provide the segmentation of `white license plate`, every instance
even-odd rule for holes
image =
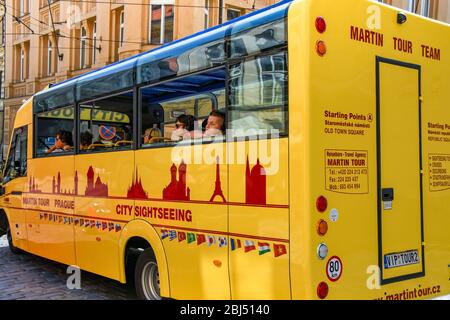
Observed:
[[[418,251],[419,250],[410,250],[410,251],[388,254],[384,256],[384,265],[385,269],[393,268],[402,266],[415,264],[419,264],[420,262]]]

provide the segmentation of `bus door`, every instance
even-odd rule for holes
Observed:
[[[420,90],[421,82],[421,70],[420,66],[377,57],[377,131],[378,165],[378,209],[379,263],[382,284],[400,281],[424,275],[423,203],[422,199],[421,116]]]
[[[134,205],[133,194],[129,191],[136,186],[133,144],[133,92],[128,92],[87,103],[79,106],[80,154],[75,157],[75,172],[77,176],[79,188],[75,206],[75,219],[74,223],[77,264],[81,269],[93,272],[114,279],[118,280],[120,275],[119,256],[119,243],[120,235],[126,223],[132,219],[132,209]]]
[[[24,210],[22,210],[22,196],[25,189],[27,178],[27,152],[28,130],[28,126],[23,126],[14,130],[3,179],[3,184],[5,188],[4,206],[9,206],[10,211],[9,220],[9,224],[12,237],[15,239],[15,246],[26,250],[27,241],[26,218],[26,214]]]

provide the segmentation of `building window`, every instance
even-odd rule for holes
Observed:
[[[123,10],[120,14],[120,21],[119,38],[119,46],[121,47],[123,46],[124,38],[124,30],[125,26],[124,17],[124,12]]]
[[[173,40],[174,22],[174,8],[173,1],[158,1],[156,5],[154,1],[150,7],[150,43],[155,44],[162,44],[170,42]]]
[[[50,75],[52,74],[52,69],[53,49],[51,40],[49,38],[48,43],[47,60],[47,74]]]
[[[426,17],[430,17],[430,0],[422,0],[421,3],[421,9],[420,13],[421,15]]]
[[[205,0],[205,8],[204,25],[204,29],[207,29],[209,26],[209,19],[210,11],[209,4],[209,0]]]
[[[92,58],[92,64],[94,64],[96,63],[96,59],[97,43],[97,26],[95,21],[93,24],[93,39]]]
[[[25,14],[25,10],[24,5],[25,7],[25,2],[24,0],[20,0],[19,3],[19,15],[22,16]]]
[[[86,30],[83,26],[81,29],[80,48],[80,68],[84,68],[86,64]]]
[[[23,48],[21,48],[20,51],[20,81],[24,81],[25,79],[25,53]]]
[[[227,8],[227,19],[228,21],[237,18],[242,15],[242,11],[238,9]]]

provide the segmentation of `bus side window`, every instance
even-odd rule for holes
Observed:
[[[230,66],[229,73],[229,119],[230,117],[229,127],[232,131],[233,137],[265,136],[280,135],[287,134],[287,88],[288,84],[287,67],[287,55],[285,50],[277,53],[249,58],[240,62]]]
[[[141,95],[142,147],[150,147],[172,145],[179,143],[190,143],[194,140],[201,143],[203,141],[207,142],[223,140],[223,134],[211,134],[214,132],[204,132],[202,125],[208,118],[212,110],[223,110],[225,106],[225,87],[226,69],[222,67],[210,70],[142,88]],[[157,136],[153,135],[156,129],[160,131]]]
[[[80,153],[103,152],[108,152],[118,150],[131,150],[133,146],[133,101],[134,97],[133,92],[126,92],[113,96],[99,99],[79,106],[80,110],[79,129],[80,127]]]
[[[59,108],[37,114],[36,117],[37,133],[35,145],[36,147],[36,155],[40,157],[52,155],[59,155],[74,154],[74,106],[67,106],[65,107]]]
[[[11,180],[18,177],[22,177],[27,175],[27,126],[23,126],[25,127],[18,128],[14,130],[13,137],[11,144],[8,158],[5,170],[3,179],[3,183],[6,183]]]

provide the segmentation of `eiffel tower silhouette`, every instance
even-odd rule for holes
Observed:
[[[220,174],[219,167],[219,157],[217,157],[216,174],[215,189],[213,194],[210,200],[210,202],[213,202],[214,198],[219,197],[221,197],[224,203],[226,200],[223,194],[223,192],[221,188]]]

